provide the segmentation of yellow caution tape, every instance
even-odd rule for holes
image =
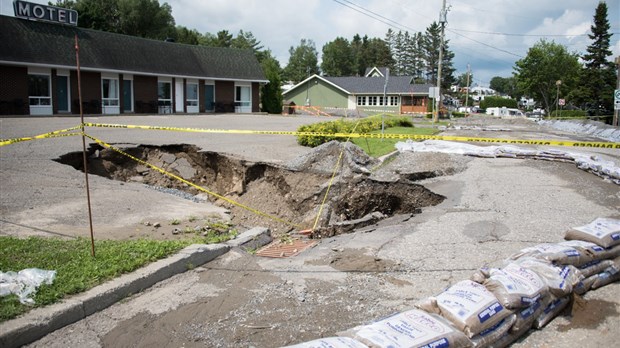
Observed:
[[[3,146],[12,144],[20,142],[29,141],[37,139],[52,138],[70,136],[79,135],[82,133],[73,133],[61,134],[81,128],[81,125],[73,127],[67,129],[59,130],[30,137],[17,138],[9,139],[0,139],[0,147]]]
[[[185,132],[231,134],[281,135],[304,136],[331,137],[336,138],[360,138],[416,140],[440,140],[464,142],[475,142],[494,143],[513,144],[536,145],[562,146],[577,147],[599,148],[620,149],[620,143],[610,142],[593,142],[562,140],[519,139],[487,138],[452,136],[428,135],[397,134],[365,133],[337,133],[315,132],[279,131],[251,130],[200,129],[198,128],[184,128],[174,127],[152,126],[108,124],[84,123],[85,126],[93,127],[114,128],[151,130],[161,130]]]
[[[102,146],[110,149],[139,163],[155,170],[165,175],[182,182],[201,191],[239,207],[261,216],[271,219],[275,221],[301,229],[302,229],[302,226],[298,225],[260,211],[213,192],[210,191],[185,179],[167,171],[162,168],[149,163],[127,153],[105,142],[90,135],[84,133],[84,136],[88,137]]]

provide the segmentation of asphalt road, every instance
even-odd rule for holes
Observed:
[[[570,164],[530,160],[467,158],[464,171],[452,175],[436,177],[417,182],[448,198],[442,204],[428,209],[406,221],[391,220],[364,231],[323,240],[318,246],[292,259],[262,259],[231,253],[214,265],[187,272],[77,323],[55,332],[32,345],[36,347],[85,346],[146,346],[153,342],[146,339],[156,337],[169,346],[248,346],[265,347],[297,343],[375,320],[385,315],[410,308],[419,300],[438,293],[451,284],[470,277],[473,271],[484,265],[500,265],[505,258],[522,248],[546,242],[562,242],[564,232],[571,227],[586,224],[598,217],[620,217],[620,186],[605,181]],[[86,229],[83,174],[52,160],[65,153],[81,150],[81,140],[77,137],[26,142],[0,148],[1,207],[0,234],[64,234],[69,229]],[[572,317],[558,318],[542,330],[531,333],[514,347],[594,347],[615,346],[620,335],[620,283],[586,293],[585,302]],[[236,136],[211,134],[134,131],[119,129],[94,129],[91,134],[111,143],[151,144],[191,143],[205,149],[233,154],[256,160],[285,161],[309,150],[297,146],[291,136]],[[130,184],[123,184],[92,176],[95,226],[103,227],[112,224],[119,228],[130,225],[146,215],[189,212],[199,204]],[[99,117],[96,122],[142,124],[182,127],[277,130],[293,130],[301,124],[326,120],[310,117],[216,115],[210,116]],[[0,119],[0,138],[34,135],[75,125],[79,121],[74,118],[30,118],[26,119]],[[207,331],[206,324],[227,320],[226,325],[241,328],[240,319],[254,318],[262,325],[247,325],[221,344],[205,344],[201,339],[224,339],[215,336],[194,337],[180,334],[181,328]],[[344,271],[335,268],[339,254],[346,250],[393,265],[398,271],[387,274],[364,269]],[[514,131],[484,132],[485,137],[573,138],[591,140],[531,125],[519,123],[502,125]],[[218,303],[234,314],[218,319],[207,305],[213,299],[220,299]],[[596,149],[590,153],[620,162],[619,151]],[[295,307],[282,311],[259,306],[262,301]],[[313,300],[317,286],[326,294],[339,294],[337,300],[325,294],[323,302]],[[400,163],[401,170],[414,170],[419,163]],[[483,133],[471,130],[451,133],[470,136]],[[340,311],[329,312],[329,308],[350,308],[349,316]],[[295,312],[304,313],[307,318],[291,315]],[[239,297],[226,300],[231,293]],[[238,287],[248,292],[234,291]]]

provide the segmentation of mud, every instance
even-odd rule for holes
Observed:
[[[269,227],[277,235],[299,230],[314,228],[317,232],[311,235],[315,238],[332,236],[374,223],[383,218],[405,213],[413,214],[419,213],[421,208],[441,203],[445,198],[412,181],[434,175],[430,172],[403,175],[397,182],[375,180],[369,177],[370,171],[366,165],[376,165],[377,161],[362,157],[363,152],[353,145],[341,145],[334,142],[297,161],[292,168],[259,162],[253,162],[208,151],[204,152],[194,145],[136,146],[126,146],[119,149],[124,153],[92,144],[88,150],[88,167],[89,173],[124,182],[138,182],[159,189],[163,188],[172,194],[185,193],[188,199],[206,200],[230,210],[232,223],[240,228],[249,228],[259,225]],[[73,152],[60,157],[56,161],[84,171],[82,152]],[[346,149],[347,155],[336,179],[331,178],[334,164],[339,163],[337,150]],[[153,166],[172,174],[178,178],[166,175]],[[364,218],[372,214],[376,218],[369,220]],[[325,200],[326,193],[330,199]]]

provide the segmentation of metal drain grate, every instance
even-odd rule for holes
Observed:
[[[275,241],[258,250],[256,253],[257,256],[277,258],[281,258],[294,256],[305,250],[318,244],[318,241],[305,240],[297,239],[293,239],[295,240],[285,242]]]

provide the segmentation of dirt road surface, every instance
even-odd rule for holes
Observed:
[[[446,199],[439,204],[422,208],[419,214],[401,213],[350,233],[322,239],[317,246],[291,258],[262,258],[237,248],[207,264],[171,278],[87,318],[50,334],[28,347],[279,347],[327,336],[413,307],[417,301],[437,293],[455,282],[469,278],[478,267],[500,265],[505,258],[523,248],[546,242],[559,242],[568,228],[585,224],[598,217],[620,217],[620,187],[576,168],[574,164],[522,159],[464,157],[459,155],[402,153],[371,174],[384,181],[403,175]],[[16,144],[0,148],[2,191],[0,233],[6,235],[87,235],[84,206],[83,173],[53,160],[64,154],[81,149],[77,138],[61,138]],[[164,238],[170,233],[143,227],[145,220],[187,219],[190,215],[223,214],[220,208],[149,188],[138,182],[123,183],[92,175],[96,235],[100,238],[133,238],[148,233]],[[571,315],[559,317],[542,330],[531,332],[513,347],[614,347],[620,334],[620,283],[615,283],[587,293]],[[247,159],[280,164],[312,151],[296,145],[292,137],[196,134],[97,129],[92,132],[112,143],[133,145],[193,144],[205,151],[223,152]],[[220,115],[216,116],[122,117],[98,118],[102,122],[209,128],[293,130],[301,124],[326,120],[306,117]],[[445,134],[523,139],[563,139],[596,140],[541,127],[530,121],[468,119],[456,122],[469,126],[501,126],[504,130],[450,130]],[[46,118],[38,119],[0,119],[1,138],[38,134],[76,124],[76,118]],[[620,162],[618,149],[569,149]]]

